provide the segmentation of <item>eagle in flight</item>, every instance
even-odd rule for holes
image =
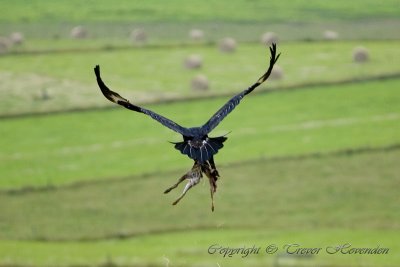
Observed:
[[[214,208],[213,196],[216,191],[216,182],[219,176],[217,169],[216,169],[213,156],[223,147],[223,143],[227,140],[227,136],[211,137],[207,136],[240,102],[244,97],[268,79],[276,62],[281,54],[276,54],[276,44],[272,44],[270,48],[270,57],[269,66],[266,72],[252,85],[245,90],[233,97],[224,105],[203,125],[199,127],[194,127],[188,128],[180,125],[167,118],[152,111],[136,105],[132,103],[107,87],[101,78],[99,65],[95,66],[94,70],[98,84],[104,96],[109,100],[126,108],[140,113],[144,113],[168,128],[182,135],[184,141],[173,143],[175,148],[185,155],[194,160],[194,164],[191,170],[190,170],[178,180],[179,181],[163,193],[167,193],[178,186],[182,181],[189,180],[181,195],[172,205],[176,205],[184,196],[188,190],[200,182],[203,172],[209,179],[212,203],[211,208],[213,212]]]

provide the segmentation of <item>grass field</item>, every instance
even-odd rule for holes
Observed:
[[[211,213],[208,185],[206,180],[190,191],[178,206],[174,207],[170,205],[179,194],[182,188],[165,196],[162,192],[179,178],[182,172],[160,173],[137,179],[118,179],[106,182],[94,182],[88,184],[43,191],[23,192],[18,194],[4,193],[0,195],[2,205],[0,225],[2,239],[55,240],[71,240],[127,237],[142,233],[153,233],[193,229],[212,228],[222,225],[226,227],[286,229],[309,229],[333,226],[348,229],[356,227],[360,229],[398,229],[400,213],[391,212],[400,204],[396,192],[390,189],[399,183],[399,168],[397,162],[400,153],[397,149],[389,151],[375,151],[349,155],[336,155],[274,161],[259,160],[236,166],[232,165],[221,168],[221,179],[216,197],[216,213]],[[25,221],[19,218],[23,214]],[[240,211],[241,217],[236,215]]]
[[[184,156],[179,154],[167,141],[179,141],[181,137],[146,117],[121,109],[38,117],[32,117],[2,121],[1,158],[0,168],[4,176],[0,183],[2,189],[32,186],[48,186],[69,183],[77,181],[136,175],[145,173],[187,168],[190,162],[183,162]],[[383,82],[376,82],[293,91],[285,91],[246,98],[243,104],[214,131],[213,137],[231,132],[225,148],[216,158],[218,162],[225,163],[263,157],[271,157],[304,154],[322,151],[332,151],[354,147],[375,147],[400,143],[398,132],[400,111],[397,104],[400,100],[399,80],[391,80]],[[168,104],[155,107],[150,107],[183,125],[191,126],[203,124],[227,99],[218,98],[213,100]],[[246,153],[242,149],[242,144],[246,144]],[[153,161],[155,153],[161,155]],[[205,106],[210,112],[203,112]]]
[[[76,26],[74,22],[54,24],[36,22],[30,23],[4,24],[0,23],[0,32],[7,35],[17,31],[25,33],[27,42],[19,46],[10,47],[10,52],[17,53],[64,51],[86,51],[91,49],[100,50],[106,50],[125,49],[134,47],[130,35],[133,29],[140,27],[146,30],[148,37],[148,47],[169,46],[194,45],[199,42],[193,42],[189,37],[190,30],[197,28],[202,29],[205,33],[203,44],[213,44],[217,43],[226,36],[231,36],[241,43],[246,42],[259,43],[261,35],[268,31],[276,32],[282,42],[299,41],[320,41],[325,39],[323,33],[327,30],[334,30],[338,32],[341,40],[399,40],[400,34],[398,30],[400,26],[400,20],[392,19],[370,19],[368,20],[336,21],[327,23],[323,21],[310,23],[272,23],[256,22],[252,23],[240,22],[199,22],[195,23],[163,22],[132,23],[126,22],[93,22],[84,24],[90,34],[87,39],[77,40],[71,39],[70,34],[71,29]]]
[[[400,265],[400,220],[398,190],[400,182],[400,104],[399,6],[396,0],[378,1],[268,1],[254,0],[210,1],[126,1],[13,1],[3,0],[0,21],[0,89],[0,267],[53,267],[247,266],[395,267]],[[279,37],[278,51],[283,53],[278,63],[284,72],[283,80],[270,81],[250,95],[212,132],[212,137],[229,133],[225,147],[215,157],[221,177],[215,199],[216,211],[211,213],[208,181],[202,180],[176,207],[170,204],[180,195],[183,185],[167,195],[162,193],[193,165],[190,159],[176,151],[168,141],[180,141],[181,137],[147,117],[112,105],[101,94],[94,81],[93,66],[100,63],[103,77],[109,86],[124,96],[185,126],[201,125],[234,94],[244,89],[257,79],[266,67],[268,50],[260,42],[260,34],[273,30]],[[326,248],[347,244],[355,248],[388,248],[388,254],[380,255],[328,254]],[[257,256],[209,254],[208,248],[214,244],[234,248],[261,247]],[[292,243],[311,248],[321,248],[320,254],[307,257],[294,257],[285,253],[285,245]],[[211,88],[206,92],[192,92],[189,87],[191,78],[200,73],[208,75]],[[143,27],[149,35],[148,45],[132,47],[128,35],[136,27]],[[217,42],[226,35],[236,38],[239,44],[234,54],[223,54],[218,51]],[[183,59],[193,53],[203,56],[204,66],[199,70],[184,70]],[[363,64],[352,63],[352,51],[357,46],[367,47],[370,60]],[[15,31],[23,32],[25,43],[7,48],[5,38]],[[89,33],[88,39],[72,40],[70,30],[76,25],[84,25]],[[205,40],[197,43],[188,39],[188,31],[194,28],[205,30]],[[338,41],[322,40],[325,29],[339,33]],[[264,250],[273,243],[278,248],[277,253],[267,254]]]
[[[138,103],[188,97],[198,97],[204,94],[190,90],[190,81],[198,72],[207,75],[211,88],[204,95],[221,95],[242,90],[254,82],[266,67],[268,54],[266,47],[260,44],[243,44],[238,47],[238,51],[232,55],[221,54],[215,46],[207,46],[135,49],[113,51],[75,52],[50,54],[11,56],[0,58],[0,114],[14,114],[104,106],[109,104],[101,95],[95,83],[93,68],[97,63],[102,66],[103,76],[108,85],[127,97],[133,99]],[[312,83],[350,81],[400,73],[400,53],[398,49],[399,41],[381,42],[361,42],[369,50],[371,59],[367,64],[357,64],[352,62],[352,51],[360,42],[310,43],[288,43],[277,46],[283,55],[278,63],[284,71],[284,80],[268,82],[263,88],[276,89],[291,86],[299,86]],[[198,54],[203,57],[204,67],[199,70],[186,70],[183,66],[184,58],[191,54]],[[50,99],[40,100],[43,89],[48,93]]]
[[[177,208],[169,205],[179,192],[174,192],[167,196],[162,196],[162,189],[167,188],[180,173],[178,172],[168,176],[160,174],[140,179],[127,179],[104,183],[91,183],[83,186],[38,192],[0,195],[2,205],[0,219],[1,238],[0,245],[0,258],[13,264],[50,265],[60,262],[69,265],[77,264],[88,265],[111,260],[119,264],[154,263],[161,267],[164,255],[173,263],[182,266],[201,262],[231,264],[236,261],[206,254],[208,246],[217,243],[233,246],[274,243],[279,244],[298,242],[312,246],[324,246],[349,242],[356,246],[374,246],[389,247],[394,252],[385,257],[372,256],[367,258],[359,256],[321,255],[310,261],[333,265],[347,263],[358,265],[365,263],[389,266],[399,262],[398,244],[393,237],[399,226],[399,213],[392,212],[400,205],[395,188],[399,181],[398,150],[383,152],[369,152],[360,154],[331,156],[293,160],[257,162],[222,168],[222,178],[216,200],[216,212],[210,213],[208,186],[205,182],[193,189]],[[260,266],[273,260],[273,256],[262,255],[242,260],[241,264],[248,266]],[[135,238],[124,240],[118,238],[131,236]],[[74,240],[87,239],[83,244]],[[54,241],[50,240],[70,240],[74,242]]]
[[[237,228],[233,230],[220,228],[221,229],[178,232],[158,235],[151,235],[120,241],[112,240],[97,242],[48,242],[26,241],[6,241],[0,242],[0,256],[6,255],[8,265],[65,266],[188,266],[196,265],[207,266],[276,266],[279,262],[280,266],[397,266],[399,258],[396,252],[400,249],[398,243],[393,237],[397,235],[397,230],[338,230],[332,229],[284,231],[273,231],[266,229],[243,229]],[[284,245],[298,242],[303,247],[322,247],[321,252],[317,256],[306,258],[294,259],[279,257],[277,253],[273,255],[266,254],[264,249],[271,244],[279,245],[280,253],[285,253]],[[389,255],[330,255],[324,250],[328,247],[345,244],[348,240],[352,240],[352,247],[373,247],[390,247]],[[235,255],[231,257],[214,254],[210,255],[207,250],[214,244],[234,248],[247,247],[261,247],[260,253],[242,258],[243,255]]]
[[[395,40],[400,38],[398,29],[400,25],[398,3],[394,0],[382,2],[357,0],[350,3],[343,0],[332,2],[314,0],[310,1],[255,1],[237,0],[228,2],[222,1],[208,1],[206,4],[198,0],[183,3],[177,0],[169,1],[167,6],[161,1],[120,1],[111,5],[106,1],[87,2],[73,1],[12,1],[6,0],[1,2],[7,12],[3,12],[0,22],[0,35],[6,36],[15,31],[23,32],[26,37],[26,43],[21,47],[14,47],[11,51],[42,50],[57,50],[91,48],[106,48],[131,45],[129,35],[134,28],[143,27],[149,35],[149,44],[172,43],[189,43],[188,32],[195,27],[204,30],[206,42],[215,42],[226,36],[231,36],[241,41],[259,41],[261,34],[267,31],[277,32],[281,40],[323,40],[323,32],[327,30],[338,31],[340,39]],[[83,25],[89,30],[89,40],[70,40],[70,30],[77,25]]]
[[[350,2],[343,0],[332,2],[327,2],[315,0],[303,0],[291,2],[233,0],[228,2],[215,0],[205,3],[199,0],[195,0],[188,2],[182,2],[178,0],[170,0],[167,6],[162,1],[154,0],[143,2],[130,1],[126,0],[111,5],[105,0],[91,1],[86,3],[76,0],[66,2],[60,1],[41,0],[25,1],[20,0],[14,1],[4,0],[3,4],[7,7],[8,12],[3,15],[0,21],[7,22],[51,22],[58,21],[62,22],[75,21],[79,22],[86,21],[106,21],[110,22],[117,21],[137,21],[141,22],[150,21],[179,21],[186,22],[219,20],[224,21],[246,21],[250,22],[259,21],[271,22],[280,21],[299,21],[342,20],[377,18],[398,18],[400,11],[394,7],[398,7],[398,2],[394,0],[387,0],[383,4],[372,0],[358,0]]]

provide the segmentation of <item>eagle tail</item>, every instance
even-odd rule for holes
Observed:
[[[186,140],[182,142],[173,143],[175,148],[183,154],[188,156],[188,157],[193,159],[202,163],[207,161],[214,156],[213,155],[217,154],[219,149],[220,149],[224,146],[223,143],[228,139],[224,135],[219,137],[208,137],[205,141],[201,147],[197,147],[191,146],[189,140]]]

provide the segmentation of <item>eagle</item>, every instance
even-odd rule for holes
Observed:
[[[103,81],[100,74],[100,66],[96,65],[94,70],[98,85],[103,95],[110,101],[133,111],[146,114],[166,127],[182,135],[184,141],[172,143],[176,149],[194,161],[193,167],[179,179],[177,183],[167,189],[164,193],[168,193],[182,182],[186,180],[188,181],[181,195],[172,205],[176,205],[185,195],[188,190],[200,182],[203,173],[208,177],[210,184],[211,199],[212,201],[211,208],[214,212],[214,205],[213,196],[216,191],[216,183],[219,177],[214,161],[214,156],[224,145],[223,143],[227,140],[227,136],[210,137],[209,133],[218,126],[221,121],[239,104],[244,97],[250,93],[269,78],[275,64],[281,54],[277,54],[276,44],[273,43],[269,48],[270,54],[269,66],[265,73],[252,85],[238,94],[234,96],[219,109],[204,125],[197,127],[184,127],[169,119],[152,111],[134,104],[129,101],[115,92],[109,89]]]

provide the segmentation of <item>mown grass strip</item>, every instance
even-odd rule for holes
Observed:
[[[189,231],[157,235],[152,235],[120,241],[116,240],[97,242],[73,242],[63,243],[55,242],[45,243],[33,241],[0,241],[0,266],[8,267],[21,266],[80,266],[84,267],[105,266],[127,267],[132,266],[146,266],[163,267],[169,264],[175,266],[248,266],[257,267],[274,266],[279,260],[279,264],[296,264],[296,266],[395,266],[400,263],[400,256],[395,252],[400,249],[396,230],[339,229],[323,229],[288,231],[277,231],[266,228],[260,229],[251,229],[245,228],[227,229],[222,227],[211,230]],[[351,242],[352,248],[374,248],[378,246],[382,248],[389,248],[389,253],[384,255],[351,255],[338,253],[331,255],[326,252],[326,248],[345,244]],[[259,254],[251,254],[245,257],[242,253],[224,257],[219,252],[211,254],[207,251],[211,245],[234,248],[249,247],[261,247]],[[284,245],[297,243],[302,247],[315,248],[321,248],[320,254],[309,257],[281,257],[285,250]],[[265,248],[272,243],[278,247],[278,252],[270,255],[265,252]]]
[[[229,168],[233,166],[238,166],[256,163],[265,163],[277,161],[283,161],[302,160],[310,158],[321,158],[334,156],[338,156],[377,152],[388,152],[400,149],[400,144],[392,144],[392,145],[381,147],[364,147],[350,148],[342,150],[326,152],[318,152],[309,154],[275,157],[268,157],[244,161],[232,162],[219,165],[223,168]],[[35,192],[40,192],[58,190],[65,188],[69,188],[71,189],[95,183],[106,183],[110,181],[110,177],[105,179],[100,179],[92,181],[79,181],[71,184],[67,184],[38,187],[27,187],[5,190],[0,190],[0,194],[4,194],[17,195]],[[117,177],[111,179],[120,181],[134,179],[146,179],[146,178],[158,175],[158,173],[150,172],[135,176]],[[179,170],[164,171],[164,176],[171,176],[176,174]],[[123,234],[121,237],[125,237]]]
[[[0,239],[38,240],[43,241],[94,240],[120,238],[187,229],[208,229],[220,226],[254,228],[287,229],[314,229],[334,227],[341,228],[374,229],[399,229],[400,213],[393,212],[400,205],[395,188],[400,178],[398,162],[399,150],[377,151],[358,154],[264,162],[257,162],[220,168],[221,177],[216,196],[216,211],[211,213],[208,183],[204,180],[188,194],[178,206],[171,206],[172,201],[180,194],[182,187],[165,196],[162,192],[180,177],[184,171],[167,174],[161,173],[141,178],[118,180],[111,180],[106,183],[93,183],[47,191],[34,191],[21,194],[0,194]]]
[[[0,114],[12,114],[55,111],[106,106],[110,105],[100,94],[94,79],[93,68],[97,63],[102,66],[103,76],[109,86],[126,97],[138,103],[155,102],[166,99],[191,98],[200,96],[229,95],[244,89],[256,79],[266,67],[268,54],[266,47],[260,44],[243,44],[238,47],[236,53],[228,55],[220,53],[216,47],[189,47],[178,49],[135,49],[123,51],[96,52],[83,54],[71,53],[44,55],[27,55],[16,57],[5,57],[0,60]],[[359,80],[396,74],[400,72],[397,62],[400,61],[399,42],[366,42],[362,44],[370,51],[370,61],[365,64],[353,63],[351,54],[355,46],[359,46],[360,42],[283,43],[277,48],[282,54],[279,63],[285,73],[281,81],[271,81],[263,88],[283,88],[342,81]],[[190,80],[199,73],[206,75],[210,82],[209,92],[195,92],[190,89]],[[183,66],[184,58],[191,54],[199,54],[203,59],[203,67],[198,70],[186,70]]]
[[[390,80],[400,78],[400,73],[392,73],[376,76],[359,78],[355,78],[343,80],[301,84],[288,86],[279,86],[271,88],[266,87],[258,89],[252,94],[276,93],[276,92],[297,90],[310,89],[314,88],[319,89],[323,88],[328,89],[332,86],[345,85],[357,83],[361,83]],[[75,112],[82,112],[112,109],[116,109],[121,107],[114,105],[101,106],[91,107],[91,106],[79,108],[59,110],[52,110],[37,112],[22,113],[0,114],[0,119],[11,119],[23,117],[30,117],[51,115]],[[226,93],[217,93],[219,94],[211,93],[202,95],[182,96],[167,97],[153,100],[136,102],[136,104],[143,105],[153,105],[175,103],[203,100],[225,97],[232,97],[231,91]]]
[[[179,141],[180,137],[147,117],[122,109],[81,113],[61,114],[53,116],[22,118],[2,121],[1,134],[0,168],[2,175],[0,188],[8,189],[32,186],[36,187],[56,185],[99,179],[110,177],[133,176],[151,172],[161,172],[187,168],[191,163],[171,146],[167,141]],[[305,90],[250,96],[219,126],[212,136],[222,135],[232,130],[225,147],[216,157],[217,165],[263,157],[275,157],[334,151],[343,149],[369,146],[378,147],[399,143],[398,104],[400,100],[398,80],[385,81],[333,87],[329,90]],[[226,100],[222,99],[215,99],[149,107],[185,126],[198,125],[206,121]]]
[[[28,3],[18,1],[4,0],[4,5],[8,10],[1,19],[0,22],[7,23],[16,23],[20,22],[31,23],[37,22],[63,24],[61,23],[104,22],[110,23],[119,22],[125,22],[136,25],[145,22],[175,22],[183,24],[188,23],[210,21],[222,22],[226,21],[247,23],[262,22],[267,24],[279,21],[301,22],[342,21],[348,21],[364,19],[385,18],[399,18],[399,13],[396,0],[387,0],[384,5],[372,0],[356,0],[350,5],[346,0],[340,0],[333,2],[321,2],[317,0],[303,0],[292,3],[281,2],[277,3],[266,1],[249,4],[246,0],[214,1],[207,4],[199,0],[183,3],[177,0],[171,0],[168,6],[159,5],[158,1],[153,0],[142,3],[123,1],[117,4],[111,4],[107,1],[100,0],[94,5],[86,5],[77,0],[66,3],[57,3],[47,0],[35,0]],[[358,9],[352,9],[355,5]]]

